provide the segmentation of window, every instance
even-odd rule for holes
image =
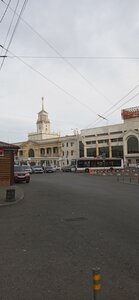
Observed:
[[[34,151],[33,149],[29,149],[28,156],[30,157],[34,157],[35,156]]]
[[[58,152],[58,147],[53,147],[53,153],[57,154]]]
[[[108,133],[99,133],[101,134],[97,134],[97,136],[101,136],[108,135]]]
[[[96,149],[92,148],[88,148],[90,149],[87,149],[87,157],[96,157]]]
[[[112,146],[112,157],[121,157],[122,159],[123,155],[123,146]]]
[[[73,156],[74,152],[75,151],[71,150],[71,156]]]
[[[89,135],[85,136],[85,138],[91,137],[95,137],[95,135]]]
[[[100,147],[99,150],[99,156],[105,157],[109,157],[109,148],[107,147]]]
[[[67,148],[68,146],[68,141],[66,144]]]
[[[4,150],[0,150],[0,156],[4,156]]]
[[[45,149],[43,148],[40,149],[40,154],[44,156],[45,154]]]
[[[84,157],[84,145],[80,140],[79,145],[79,157]]]
[[[110,140],[112,141],[110,142],[116,142],[123,141],[123,138],[114,138]]]
[[[110,134],[121,134],[122,132],[123,131],[119,131],[115,132],[110,132]]]
[[[110,141],[107,139],[103,140],[98,140],[98,143],[108,143]]]
[[[74,142],[71,142],[71,148],[74,144]]]
[[[51,154],[51,148],[47,148],[47,154]]]
[[[131,136],[131,138],[130,136],[127,142],[127,152],[130,153],[138,153],[139,151],[139,147],[138,140],[135,136]]]
[[[86,143],[87,145],[92,144],[96,144],[96,141],[86,141]]]
[[[88,145],[92,143],[91,141],[87,141],[86,144]]]

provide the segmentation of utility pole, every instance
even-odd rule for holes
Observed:
[[[75,140],[76,144],[75,155],[75,160],[77,160],[79,156],[79,129],[77,128],[73,129],[72,127],[71,130],[73,130],[73,133],[76,138],[76,142]]]

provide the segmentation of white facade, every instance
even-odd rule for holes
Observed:
[[[134,166],[139,163],[139,116],[138,115],[134,116],[129,117],[131,118],[124,119],[124,122],[120,124],[106,126],[102,127],[86,129],[81,130],[81,140],[84,145],[84,156],[87,157],[92,156],[97,157],[101,156],[112,157],[123,157],[125,165],[132,165]]]
[[[69,135],[60,138],[61,144],[61,166],[63,166],[71,164],[71,161],[77,159],[79,156],[79,135],[77,134],[78,135],[74,135],[68,136]]]

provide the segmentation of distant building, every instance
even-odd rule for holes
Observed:
[[[61,164],[62,166],[71,164],[71,161],[77,159],[79,156],[79,141],[80,137],[79,134],[74,133],[76,134],[72,135],[67,135],[63,137],[60,138],[61,144]]]
[[[125,165],[134,166],[139,163],[139,107],[135,107],[122,110],[121,114],[124,122],[120,124],[104,126],[102,127],[86,129],[81,130],[81,136],[80,138],[84,146],[84,157],[97,157],[101,156],[110,157],[120,157],[124,159]]]
[[[58,167],[58,168],[71,163],[71,159],[74,159],[78,157],[78,142],[77,135],[74,135],[62,137],[57,133],[52,133],[50,127],[50,121],[48,117],[48,113],[44,110],[44,100],[42,97],[42,110],[38,114],[38,118],[36,123],[37,127],[37,132],[29,133],[28,136],[28,140],[15,144],[21,147],[16,158],[16,162],[22,163],[45,165],[43,166],[52,165]]]
[[[120,157],[124,159],[125,165],[136,166],[139,162],[139,107],[135,107],[122,110],[121,114],[123,119],[123,123],[88,129],[82,129],[80,133],[76,130],[73,135],[60,136],[59,134],[51,132],[48,114],[44,109],[44,101],[42,97],[42,110],[38,114],[38,118],[36,123],[37,127],[37,132],[28,134],[28,140],[21,143],[15,143],[21,148],[18,152],[17,159],[20,163],[25,162],[30,164],[51,165],[59,167],[66,165],[71,164],[71,161],[81,157]]]

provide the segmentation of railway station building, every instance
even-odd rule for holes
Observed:
[[[123,158],[125,166],[134,166],[139,165],[139,107],[133,107],[121,110],[121,116],[123,121],[119,124],[105,126],[86,129],[82,129],[80,132],[76,132],[72,135],[60,136],[60,134],[51,132],[50,121],[48,117],[48,112],[44,108],[44,101],[42,97],[42,108],[38,115],[36,125],[38,131],[28,134],[28,140],[15,144],[20,147],[17,155],[16,160],[21,163],[45,165],[53,165],[59,168],[65,165],[71,164],[71,161],[83,157],[104,157],[102,158],[109,157],[109,158],[116,157]]]

